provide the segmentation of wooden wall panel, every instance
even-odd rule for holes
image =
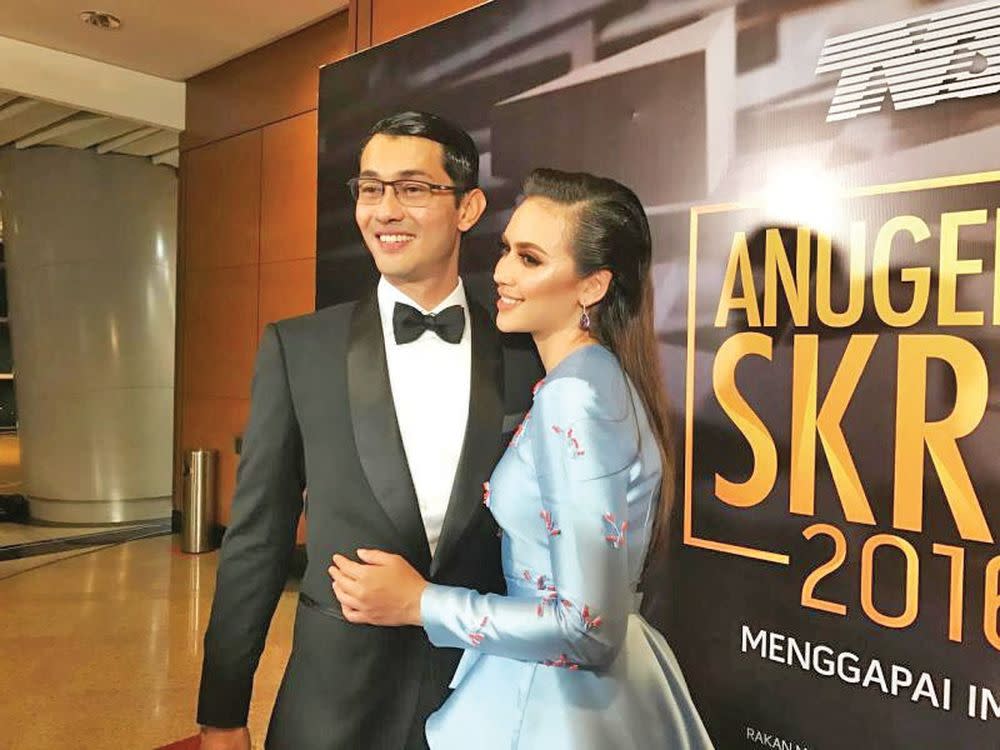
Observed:
[[[296,535],[296,543],[303,546],[306,542],[307,527],[305,513],[299,519]]]
[[[315,308],[315,259],[302,259],[261,264],[260,269],[258,326],[260,334],[267,323],[312,312]]]
[[[261,167],[261,132],[255,131],[214,143],[185,155],[184,228],[184,272],[257,263],[259,258]]]
[[[353,41],[348,34],[348,13],[344,11],[275,42],[187,80],[186,107],[186,129],[181,138],[181,149],[185,150],[272,123],[317,108],[318,67],[344,57],[353,51]]]
[[[185,303],[181,319],[185,328],[183,356],[184,365],[183,378],[179,381],[185,397],[248,398],[257,343],[258,291],[258,265],[247,265],[230,268],[186,272],[185,277]]]
[[[484,4],[483,0],[423,0],[417,3],[410,0],[372,0],[371,40],[373,45],[385,42],[479,5]]]
[[[284,260],[314,258],[316,253],[318,133],[316,110],[263,128],[261,170],[260,263]]]
[[[349,7],[349,33],[354,45],[354,51],[362,50],[370,47],[372,43],[371,39],[372,7],[373,0],[350,0]]]
[[[216,468],[216,490],[217,494],[216,523],[224,526],[228,525],[238,463],[238,456],[235,451],[234,438],[242,433],[249,415],[249,398],[231,399],[188,397],[185,401],[182,419],[185,426],[184,451],[196,448],[213,449],[218,450],[218,462]]]
[[[180,512],[182,504],[183,422],[182,414],[185,398],[182,381],[185,370],[183,352],[185,327],[183,317],[186,285],[182,278],[185,265],[184,257],[186,245],[184,234],[187,226],[185,204],[187,166],[189,154],[181,154],[179,159],[178,182],[177,278],[175,285],[175,357],[173,421],[172,491],[173,511]]]

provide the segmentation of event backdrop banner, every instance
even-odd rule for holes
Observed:
[[[317,306],[355,299],[375,276],[360,239],[345,181],[356,172],[358,143],[381,116],[408,108],[437,112],[465,126],[480,147],[489,211],[463,245],[462,266],[474,293],[488,296],[497,243],[526,174],[535,165],[595,172],[631,185],[643,201],[653,227],[657,330],[678,439],[678,470],[670,552],[647,586],[646,613],[674,647],[711,736],[719,748],[1000,748],[1000,360],[1000,0],[974,3],[919,0],[499,0],[323,69],[321,78]]]

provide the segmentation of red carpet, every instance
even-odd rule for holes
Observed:
[[[200,746],[199,735],[195,735],[193,736],[158,748],[155,750],[199,750]]]

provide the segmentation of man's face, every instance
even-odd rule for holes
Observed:
[[[450,273],[457,273],[457,265],[460,231],[465,229],[460,206],[456,206],[455,193],[436,190],[425,207],[402,206],[391,186],[386,188],[379,203],[372,205],[357,202],[355,214],[357,224],[381,274],[397,284],[420,282],[437,279]],[[443,167],[443,145],[425,138],[410,136],[390,136],[379,134],[372,137],[361,154],[359,176],[376,178],[387,181],[409,179],[444,185],[454,184]]]

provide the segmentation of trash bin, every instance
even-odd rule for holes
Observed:
[[[187,553],[201,553],[212,550],[212,534],[214,526],[215,492],[215,471],[217,456],[217,450],[192,450],[186,456],[184,471],[184,492],[182,514],[182,531],[181,550]]]

